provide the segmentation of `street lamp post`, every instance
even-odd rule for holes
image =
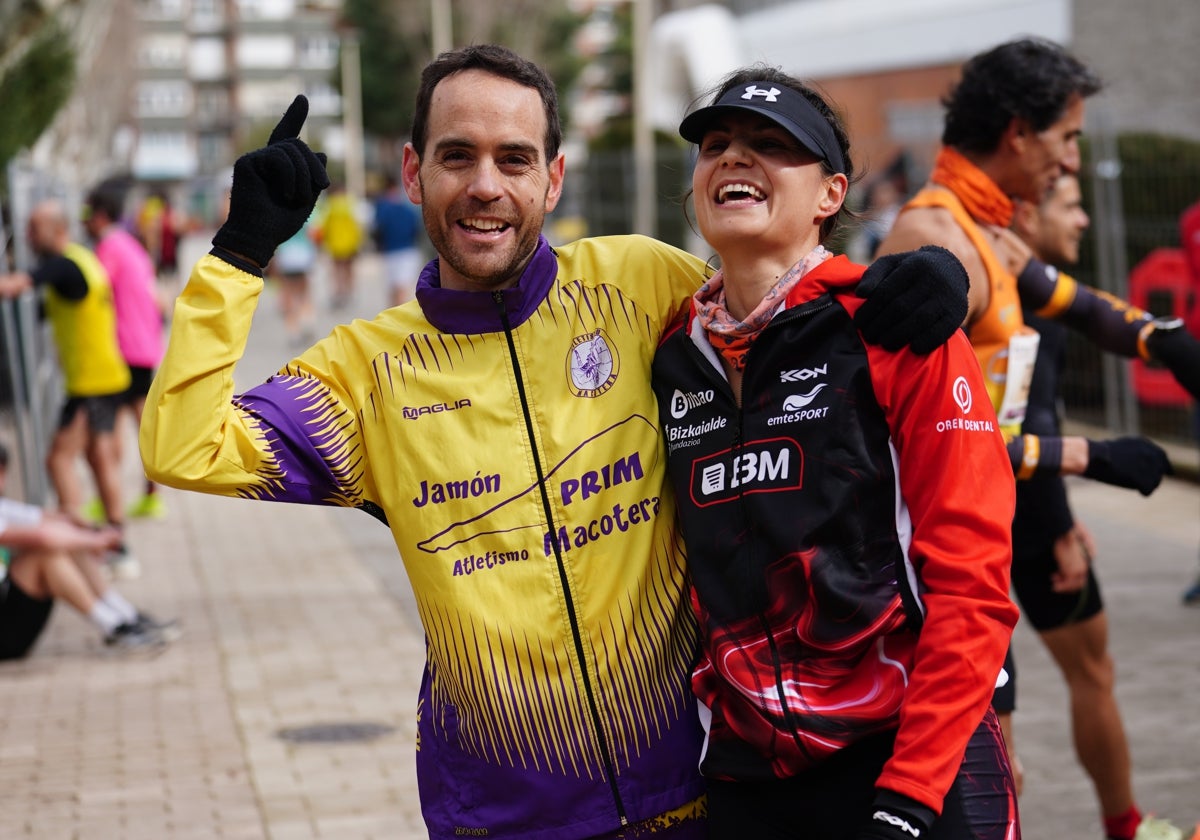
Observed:
[[[431,0],[431,34],[434,57],[453,48],[451,4],[450,0]]]
[[[345,172],[347,192],[356,199],[362,199],[365,194],[364,136],[362,110],[360,44],[357,30],[345,27],[341,34],[341,61],[343,130],[345,141]]]
[[[653,237],[657,231],[657,193],[654,138],[650,110],[650,82],[648,67],[649,34],[653,18],[653,0],[632,0],[632,40],[633,51],[632,60],[634,99],[633,120],[634,165],[636,189],[634,223],[634,232]]]

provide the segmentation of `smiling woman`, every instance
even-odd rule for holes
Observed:
[[[830,105],[808,86],[772,68],[753,67],[728,77],[710,102],[684,119],[679,133],[699,147],[692,185],[697,225],[723,266],[694,296],[689,321],[662,341],[654,362],[654,385],[668,441],[668,470],[676,490],[703,649],[692,683],[705,713],[707,744],[700,768],[708,778],[710,837],[794,838],[797,824],[822,839],[1019,837],[1011,777],[990,701],[1017,611],[1008,598],[1009,530],[1013,508],[1011,468],[971,349],[960,333],[926,357],[865,344],[853,320],[861,302],[850,289],[866,271],[823,247],[842,217],[853,170],[846,131]]]

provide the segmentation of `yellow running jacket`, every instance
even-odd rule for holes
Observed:
[[[436,259],[421,274],[416,301],[337,328],[266,382],[242,394],[233,394],[232,371],[244,348],[263,280],[210,255],[200,260],[175,307],[170,345],[148,397],[139,442],[148,477],[175,487],[253,499],[359,507],[388,523],[411,581],[427,638],[427,658],[418,709],[418,772],[423,811],[432,837],[570,838],[591,836],[666,812],[697,798],[703,790],[697,767],[702,735],[689,685],[697,638],[686,594],[683,558],[649,370],[661,334],[683,311],[702,277],[698,259],[646,237],[591,238],[554,250],[543,240],[516,287],[492,293],[441,289]]]

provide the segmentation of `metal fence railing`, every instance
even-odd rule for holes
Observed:
[[[1179,222],[1182,211],[1200,199],[1200,143],[1148,135],[1115,135],[1102,124],[1090,132],[1082,182],[1085,206],[1092,222],[1081,244],[1080,263],[1070,271],[1079,280],[1132,302],[1158,316],[1184,315],[1200,292],[1200,278],[1191,277],[1181,256]],[[1189,445],[1195,441],[1192,415],[1197,407],[1161,368],[1104,354],[1081,336],[1070,335],[1062,393],[1068,419],[1128,434],[1144,434],[1167,441]]]
[[[49,493],[45,462],[48,446],[56,421],[56,411],[62,399],[62,381],[55,350],[48,330],[42,322],[36,293],[27,293],[14,300],[0,299],[0,352],[4,355],[0,368],[0,436],[12,453],[8,494],[36,504],[46,503]],[[8,189],[0,216],[0,271],[29,270],[34,262],[24,235],[30,211],[42,199],[53,198],[64,202],[72,219],[78,219],[79,196],[48,173],[33,168],[18,159],[7,168]]]

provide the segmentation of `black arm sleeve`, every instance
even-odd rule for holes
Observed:
[[[74,301],[82,300],[87,294],[88,288],[86,279],[77,264],[64,256],[55,256],[47,259],[30,275],[35,286],[50,286],[63,298]]]
[[[1188,391],[1192,398],[1200,401],[1200,341],[1185,331],[1179,321],[1165,325],[1160,321],[1154,321],[1155,328],[1147,333],[1144,344],[1153,359],[1165,365],[1175,377],[1178,383]]]
[[[1139,357],[1139,335],[1152,315],[1107,293],[1080,284],[1071,277],[1033,258],[1018,277],[1018,291],[1023,305],[1036,311],[1039,316],[1056,319],[1085,335],[1101,349],[1131,358]]]
[[[1032,529],[1040,541],[1044,536],[1058,537],[1073,529],[1074,519],[1070,507],[1065,483],[1059,475],[1036,475],[1027,481],[1017,482],[1016,522],[1021,522],[1022,529],[1014,527],[1014,543],[1022,536],[1017,532],[1027,527]]]
[[[1060,475],[1062,467],[1062,438],[1057,436],[1045,436],[1029,434],[1021,434],[1011,437],[1007,442],[1007,449],[1015,476],[1020,482],[1038,475]]]

